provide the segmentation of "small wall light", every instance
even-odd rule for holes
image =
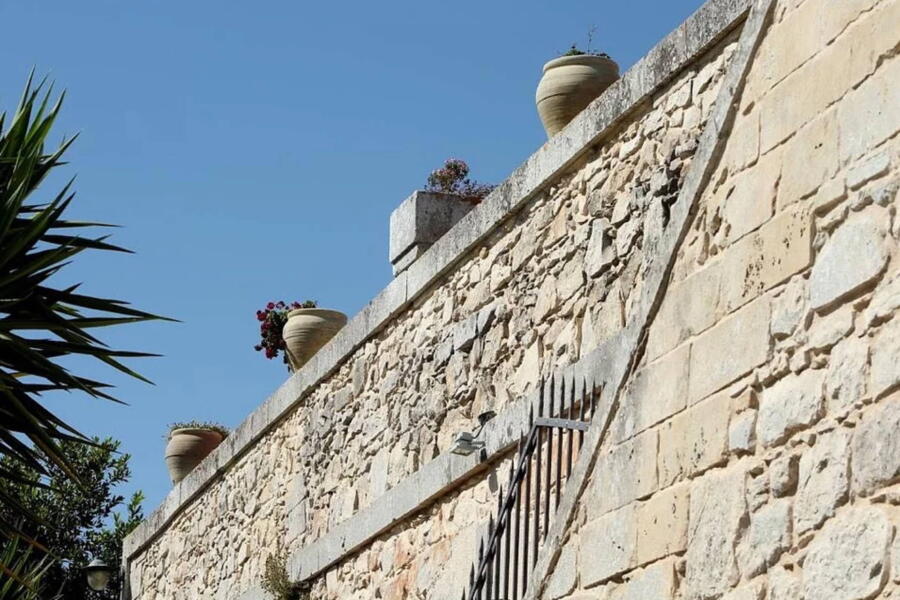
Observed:
[[[484,441],[476,440],[474,435],[470,432],[465,431],[458,433],[451,446],[450,452],[454,454],[466,456],[471,454],[479,449],[484,448],[485,444]]]
[[[103,561],[95,558],[84,568],[88,584],[91,589],[97,591],[101,591],[106,590],[113,573],[113,568]]]

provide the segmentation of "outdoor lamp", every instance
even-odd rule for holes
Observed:
[[[102,591],[106,589],[112,576],[113,569],[106,563],[100,559],[94,558],[84,569],[88,584],[91,589],[97,591]]]
[[[454,440],[450,450],[451,453],[464,456],[469,455],[476,451],[476,450],[484,447],[484,441],[475,440],[475,436],[471,432],[463,431],[458,434]]]

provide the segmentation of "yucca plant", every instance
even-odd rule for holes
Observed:
[[[51,103],[52,89],[43,82],[35,85],[30,77],[13,118],[0,113],[0,454],[42,474],[47,474],[46,464],[55,464],[77,483],[79,478],[57,445],[63,440],[91,443],[86,437],[52,413],[41,402],[42,394],[59,391],[79,391],[95,397],[116,401],[105,383],[79,375],[59,362],[64,356],[89,356],[133,377],[148,381],[119,361],[123,358],[152,356],[148,353],[113,350],[89,332],[96,328],[161,318],[129,307],[125,302],[81,294],[78,285],[55,287],[51,279],[77,255],[86,250],[128,252],[89,232],[105,224],[63,220],[64,213],[73,199],[72,180],[46,202],[33,198],[39,185],[51,171],[64,164],[61,159],[75,138],[63,140],[53,152],[46,151],[47,138],[61,108],[64,93]],[[0,492],[0,504],[27,518],[35,518],[10,495]],[[17,524],[0,518],[0,533],[16,535]],[[16,471],[0,466],[0,477],[16,481]]]
[[[51,558],[47,556],[37,560],[32,556],[33,548],[22,543],[21,547],[18,539],[12,538],[0,542],[0,570],[4,575],[0,580],[0,600],[55,600],[62,597],[58,594],[49,592],[43,584],[43,577],[52,564]]]

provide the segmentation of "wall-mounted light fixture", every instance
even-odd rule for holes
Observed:
[[[106,590],[113,573],[113,568],[109,565],[100,559],[95,558],[83,569],[86,575],[88,586],[95,591],[101,591]]]

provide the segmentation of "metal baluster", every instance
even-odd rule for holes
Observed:
[[[579,418],[580,422],[585,422],[587,398],[587,390],[586,379],[583,379],[583,385],[581,399],[580,403]],[[584,431],[579,431],[579,453],[583,445],[584,437]]]
[[[553,428],[547,428],[547,461],[545,477],[544,518],[544,533],[545,539],[549,529],[550,503],[551,490],[552,449],[553,439]],[[555,377],[551,377],[550,398],[548,410],[550,418],[553,416],[555,393]]]
[[[512,599],[518,599],[519,551],[521,545],[520,522],[521,488],[518,469],[515,474],[515,523],[514,527],[515,541],[513,547],[512,597]],[[516,456],[521,458],[522,454],[522,441],[520,439]]]
[[[494,528],[495,526],[493,516],[492,514],[489,518],[489,524],[487,536],[488,543],[487,552],[487,559],[485,567],[486,572],[485,579],[485,585],[483,586],[486,591],[487,600],[491,600],[493,569],[493,562],[495,555],[491,544],[494,537]]]
[[[511,512],[507,507],[505,525],[506,533],[504,577],[504,598],[511,598],[510,593],[510,577],[511,559],[512,531]],[[512,459],[510,466],[509,484],[510,488],[509,494],[513,494],[514,484],[513,480],[515,459]]]
[[[567,479],[571,476],[573,457],[574,433],[573,429],[569,428],[567,431],[567,464],[566,473]],[[568,418],[570,421],[574,419],[574,413],[575,391],[576,387],[574,377],[571,386],[569,405],[568,408]]]
[[[525,450],[525,462],[523,463],[525,481],[524,482],[525,488],[523,504],[524,510],[523,545],[522,546],[522,590],[524,595],[527,585],[527,580],[529,565],[529,552],[530,546],[529,542],[530,528],[531,496],[531,449],[534,438],[530,428],[529,435]],[[530,412],[530,421],[533,425],[533,408]]]
[[[534,473],[535,475],[535,515],[532,559],[534,564],[537,558],[540,538],[540,526],[541,488],[541,478],[542,472],[541,467],[543,427],[537,427],[535,433],[536,442],[535,451],[535,457],[536,465]],[[539,397],[538,410],[538,418],[544,415],[544,381],[542,378]]]
[[[478,600],[482,600],[482,587],[481,583],[483,580],[482,578],[481,567],[483,563],[484,553],[484,540],[482,539],[479,544],[478,559],[478,565],[479,569],[477,575],[475,583],[475,598]]]
[[[557,431],[556,475],[555,508],[558,508],[560,502],[561,486],[562,457],[563,451],[563,430]],[[559,418],[563,418],[563,407],[566,395],[565,378],[561,380],[561,391],[558,405],[556,413]]]
[[[498,513],[497,531],[494,552],[494,567],[495,571],[494,578],[494,588],[492,591],[494,599],[500,598],[501,574],[501,564],[502,558],[501,551],[501,547],[504,531],[502,522],[503,516],[502,512],[504,495],[502,484],[499,489],[498,506]]]

